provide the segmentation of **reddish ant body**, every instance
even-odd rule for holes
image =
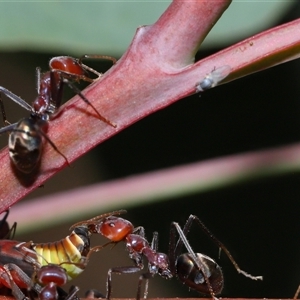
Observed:
[[[56,299],[56,288],[64,284],[66,280],[70,280],[76,277],[84,271],[92,252],[100,250],[103,246],[96,246],[96,250],[90,248],[90,236],[92,233],[85,227],[77,226],[70,235],[59,241],[50,243],[42,243],[36,244],[32,242],[21,242],[13,240],[0,240],[0,285],[11,289],[13,296],[18,300],[22,300],[25,296],[21,289],[29,289],[36,293],[43,300],[47,300],[45,295],[49,294]],[[78,291],[69,292],[70,297]]]
[[[50,70],[41,75],[41,71],[37,67],[37,87],[38,95],[31,106],[21,98],[0,85],[0,92],[30,112],[30,116],[22,119],[18,123],[11,124],[7,121],[4,107],[0,94],[0,102],[4,124],[7,125],[0,129],[0,134],[6,132],[10,132],[8,145],[11,159],[17,169],[24,173],[31,173],[40,161],[42,152],[43,142],[43,137],[65,160],[68,163],[67,159],[58,149],[46,134],[49,120],[58,110],[61,105],[64,84],[66,84],[80,96],[94,111],[99,119],[111,126],[116,127],[116,125],[101,115],[92,104],[80,91],[73,83],[81,81],[93,82],[99,78],[101,74],[82,63],[82,59],[87,58],[97,58],[110,59],[114,63],[117,61],[113,58],[108,56],[88,56],[86,55],[78,59],[66,56],[55,57],[50,60],[49,64]],[[95,80],[90,77],[88,72],[91,72],[98,76]]]
[[[64,292],[61,288],[64,285],[68,282],[68,275],[65,269],[61,267],[62,263],[59,265],[53,264],[49,264],[41,266],[35,261],[31,262],[35,265],[36,270],[33,276],[32,281],[32,290],[34,291],[38,290],[38,298],[41,300],[57,300],[62,298],[64,300],[69,300],[74,299],[79,300],[76,294],[79,290],[79,288],[75,286],[72,286],[68,294]],[[36,283],[40,284],[43,287],[39,288],[35,287]]]
[[[171,224],[170,236],[169,255],[157,252],[158,242],[158,233],[154,233],[151,245],[149,244],[144,235],[144,227],[139,227],[135,228],[130,221],[116,216],[127,212],[123,210],[115,212],[104,214],[94,218],[74,224],[70,229],[80,226],[86,227],[91,233],[95,233],[103,235],[113,243],[124,241],[129,252],[129,256],[134,262],[135,266],[111,268],[108,272],[107,283],[107,293],[106,298],[110,300],[112,287],[112,281],[111,277],[112,273],[120,274],[137,272],[143,269],[143,257],[146,257],[148,261],[148,271],[140,276],[137,293],[137,300],[140,299],[140,292],[142,281],[158,274],[167,280],[175,276],[190,288],[205,294],[210,294],[213,299],[215,294],[219,294],[222,290],[223,286],[223,275],[221,269],[214,260],[207,256],[193,251],[186,237],[194,220],[206,234],[216,243],[218,247],[224,251],[238,272],[254,280],[262,280],[261,276],[255,277],[241,270],[225,246],[215,238],[198,217],[191,215],[182,230],[176,221]],[[181,254],[183,244],[189,253]],[[147,281],[144,296],[146,299],[148,286]],[[179,235],[179,239],[176,242],[176,231]]]

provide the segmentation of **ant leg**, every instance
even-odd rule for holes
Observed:
[[[4,95],[12,100],[25,109],[31,112],[32,112],[32,107],[24,100],[10,91],[5,88],[1,86],[0,87],[0,93],[3,93]]]
[[[5,215],[3,218],[0,222],[0,239],[13,239],[16,231],[17,224],[15,221],[14,224],[9,229],[9,225],[7,221],[6,221],[9,214],[9,210],[7,210],[5,211]]]
[[[107,277],[107,288],[106,299],[110,299],[112,291],[112,273],[120,275],[123,274],[130,274],[138,272],[142,269],[141,268],[133,266],[128,266],[130,267],[116,267],[109,269]],[[139,292],[138,293],[139,295]]]
[[[148,272],[143,274],[139,277],[138,287],[136,300],[138,300],[140,299],[141,289],[142,282],[145,280],[144,299],[146,299],[148,295],[149,283],[149,279],[153,277],[153,275],[150,270],[151,264],[148,263]],[[151,249],[157,252],[158,246],[158,232],[153,232],[153,236],[151,244]],[[144,229],[143,226],[142,228]]]
[[[16,231],[17,226],[17,222],[14,222],[14,223],[9,230],[9,231],[5,237],[3,238],[7,239],[11,239],[10,240],[14,238]]]
[[[151,248],[155,251],[159,250],[158,249],[158,232],[153,232],[153,235],[151,244]]]
[[[76,286],[72,285],[70,288],[69,292],[66,298],[63,299],[66,300],[79,300],[79,296],[78,298],[77,293],[79,290],[80,289]]]
[[[116,242],[112,242],[110,241],[108,242],[103,245],[99,246],[95,246],[89,250],[89,251],[85,258],[85,263],[84,261],[83,265],[87,265],[88,262],[90,257],[93,252],[97,252],[109,245],[113,245],[112,248],[116,245]]]
[[[3,270],[4,268],[6,276],[3,274],[1,274],[2,279],[5,279],[6,281],[10,286],[12,290],[13,295],[16,299],[21,300],[26,299],[25,295],[23,293],[17,285],[14,280],[12,276],[11,271],[13,271],[17,273],[20,279],[27,287],[28,288],[32,287],[32,280],[21,268],[14,264],[10,263],[3,265]],[[33,288],[35,292],[40,293],[42,287],[34,283]]]
[[[2,239],[6,239],[7,233],[9,233],[9,226],[7,221],[6,221],[9,214],[9,210],[7,210],[3,212],[5,213],[5,214],[3,218],[0,222],[0,238]],[[1,99],[1,95],[0,97]]]
[[[4,280],[8,286],[10,286],[12,293],[12,295],[16,298],[14,299],[21,300],[26,299],[25,295],[24,294],[14,281],[10,272],[6,267],[4,264],[3,270],[1,276],[1,280]]]
[[[297,290],[296,291],[295,296],[294,294],[293,300],[296,300],[298,297],[300,293],[300,285],[299,285]]]
[[[140,226],[136,227],[135,227],[132,233],[135,234],[139,235],[144,238],[145,238],[145,231],[144,227]]]
[[[4,127],[0,128],[0,134],[5,133],[5,132],[9,133],[14,130],[17,124],[17,123],[12,124],[7,120],[6,115],[4,104],[1,95],[1,89],[2,87],[0,85],[0,107],[2,115],[2,119],[3,121]],[[21,100],[23,101],[22,98]]]
[[[40,91],[41,75],[41,69],[42,68],[38,67],[36,69],[36,84],[37,94],[40,95]]]
[[[10,121],[9,123],[6,117],[6,114],[4,104],[0,93],[0,103],[2,115],[3,122],[4,126],[10,125]]]
[[[41,130],[38,131],[41,133],[41,134],[47,141],[57,153],[58,153],[63,157],[69,167],[70,165],[70,164],[67,158],[57,147],[45,133]]]
[[[180,238],[179,238],[186,248],[189,254],[191,255],[192,259],[202,273],[208,288],[210,294],[213,299],[216,299],[215,294],[207,274],[210,274],[208,267],[204,262],[200,256],[196,255],[196,254],[192,249],[186,237],[186,236],[181,228],[178,223],[172,221],[171,226],[171,231],[175,229],[176,229],[178,233]],[[174,260],[174,269],[175,267],[175,258],[173,258]],[[171,235],[175,236],[175,232]],[[176,253],[176,248],[175,250],[175,255]]]
[[[142,274],[139,278],[136,300],[140,300],[141,296],[141,287],[144,280],[145,280],[145,284],[144,297],[142,298],[146,299],[148,295],[148,293],[149,279],[153,277],[153,276],[150,272]]]
[[[189,231],[191,226],[194,221],[199,225],[202,230],[219,248],[223,250],[237,271],[239,273],[244,275],[244,276],[249,278],[253,280],[263,280],[263,276],[254,276],[246,272],[241,269],[240,268],[237,263],[234,259],[229,251],[224,244],[219,241],[210,231],[198,217],[194,215],[190,215],[184,227],[185,236]]]
[[[83,55],[78,59],[78,63],[86,70],[87,70],[92,73],[100,77],[103,75],[92,68],[82,63],[82,60],[85,59],[101,59],[113,61],[112,62],[114,65],[117,61],[114,57],[103,55]]]
[[[102,121],[115,128],[117,127],[117,125],[104,117],[98,111],[92,104],[81,92],[71,81],[65,78],[63,78],[63,81],[68,84],[68,86],[80,96],[84,102],[85,102],[92,107],[92,108],[98,116],[98,118]]]

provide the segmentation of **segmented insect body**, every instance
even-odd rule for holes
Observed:
[[[188,219],[183,229],[175,222],[171,222],[169,249],[168,255],[157,251],[158,245],[158,233],[154,232],[151,244],[146,240],[143,226],[134,228],[129,220],[126,220],[117,216],[127,211],[121,210],[115,212],[104,214],[94,218],[74,224],[71,229],[80,226],[87,227],[89,232],[103,235],[113,243],[124,241],[129,252],[129,256],[134,262],[135,266],[121,267],[116,267],[112,268],[108,271],[107,284],[107,299],[111,298],[112,284],[112,273],[121,274],[134,273],[143,269],[143,257],[146,257],[148,261],[148,268],[147,272],[141,275],[139,279],[136,300],[140,299],[142,281],[147,280],[157,274],[166,279],[176,277],[190,288],[194,289],[200,293],[209,294],[214,298],[214,294],[218,294],[222,291],[223,285],[223,275],[221,269],[215,261],[209,257],[203,254],[194,252],[187,239],[187,235],[193,222],[196,222],[205,233],[216,243],[218,247],[224,251],[238,272],[254,280],[262,279],[262,276],[253,276],[240,269],[228,250],[220,241],[216,239],[200,220],[197,216],[191,215]],[[148,284],[146,284],[144,298],[147,298],[148,288]],[[188,252],[181,254],[183,245]],[[175,235],[178,234],[179,238]]]
[[[41,267],[36,270],[34,278],[33,286],[34,288],[34,282],[37,282],[43,286],[38,294],[38,298],[41,300],[57,300],[61,298],[65,300],[79,300],[76,294],[79,290],[77,286],[72,287],[68,294],[63,291],[60,287],[66,284],[68,280],[67,271],[59,265],[49,264]]]
[[[66,56],[62,56],[52,58],[49,64],[50,70],[42,75],[39,68],[37,68],[37,85],[38,95],[31,106],[21,98],[0,85],[0,92],[30,112],[30,116],[22,119],[18,123],[10,124],[7,120],[3,102],[0,95],[0,103],[4,123],[6,126],[0,129],[0,134],[10,132],[9,141],[9,149],[11,159],[17,169],[24,173],[31,173],[40,162],[43,148],[43,138],[53,147],[53,149],[63,157],[68,165],[68,160],[58,149],[46,134],[48,127],[48,122],[58,111],[61,105],[64,85],[66,84],[81,97],[81,99],[91,107],[99,119],[111,126],[116,127],[116,125],[101,115],[98,111],[73,83],[81,80],[89,82],[96,80],[89,77],[88,71],[93,73],[99,77],[101,74],[82,63],[82,58],[100,58],[109,59],[116,62],[114,58],[107,56],[85,56],[79,59]]]
[[[50,263],[55,265],[59,265],[66,270],[67,276],[69,280],[73,279],[83,272],[87,262],[86,257],[90,250],[90,243],[89,239],[88,232],[81,231],[80,233],[78,232],[82,228],[75,228],[73,232],[70,235],[63,239],[54,243],[49,243],[33,244],[30,248],[34,250],[38,255],[36,259],[40,264],[42,266],[48,265]]]
[[[110,298],[112,290],[112,273],[120,274],[133,273],[143,270],[143,257],[148,259],[148,270],[139,277],[136,300],[140,299],[142,282],[157,274],[167,279],[176,277],[189,287],[201,293],[210,294],[212,298],[223,290],[223,275],[221,269],[216,262],[206,255],[194,252],[186,238],[193,222],[197,224],[228,257],[238,272],[253,280],[261,280],[262,276],[254,276],[240,269],[228,250],[205,226],[197,216],[190,215],[183,229],[175,222],[171,223],[169,247],[168,255],[157,251],[158,247],[158,233],[154,232],[151,244],[145,239],[144,227],[133,227],[131,221],[118,217],[127,211],[121,210],[114,212],[103,214],[94,218],[74,224],[70,229],[73,230],[71,234],[60,241],[42,244],[36,244],[32,242],[22,243],[10,240],[0,240],[0,283],[12,289],[13,295],[19,300],[23,299],[24,295],[19,288],[32,289],[45,300],[48,292],[52,298],[56,299],[55,289],[65,282],[65,274],[68,280],[79,275],[85,268],[92,252],[96,252],[108,245],[124,241],[130,257],[134,262],[134,266],[122,267],[113,267],[108,271],[107,280],[107,290],[106,299]],[[90,234],[100,234],[109,239],[107,244],[90,248]],[[46,295],[41,293],[42,287],[39,283],[32,285],[32,279],[41,270]],[[47,266],[56,273],[53,278],[48,272]],[[145,285],[144,299],[148,296],[148,284]],[[64,274],[60,272],[58,266],[64,269]],[[187,253],[182,253],[182,247],[186,248]]]
[[[54,266],[59,266],[64,269],[67,280],[71,280],[83,272],[87,264],[89,256],[92,252],[90,248],[90,232],[85,228],[79,227],[74,229],[70,235],[59,241],[51,243],[37,244],[30,242],[25,243],[12,240],[0,240],[0,284],[10,288],[14,297],[20,300],[24,298],[24,294],[20,289],[33,289],[37,294],[41,293],[42,286],[37,283],[32,284],[32,279],[37,272],[45,266],[52,266],[54,272],[61,272]],[[54,282],[56,287],[64,283],[52,277],[48,274],[43,273],[49,284]]]
[[[224,65],[213,70],[211,73],[207,74],[205,78],[196,85],[196,92],[202,92],[211,88],[215,87],[217,84],[228,76],[231,70],[231,67],[227,65]]]

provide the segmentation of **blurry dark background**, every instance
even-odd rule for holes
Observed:
[[[46,183],[45,187],[31,194],[25,201],[40,195],[98,182],[146,172],[232,154],[258,150],[299,142],[300,138],[300,61],[296,60],[215,88],[202,94],[189,97],[142,120],[100,145],[75,163],[72,169],[66,169]],[[150,205],[142,205],[130,209],[126,217],[136,226],[141,225],[145,227],[148,239],[151,239],[153,231],[159,231],[159,249],[163,252],[168,252],[169,229],[171,221],[176,221],[183,225],[189,214],[196,214],[220,240],[226,245],[242,269],[254,275],[264,275],[263,282],[256,282],[238,275],[223,252],[218,260],[218,249],[195,225],[188,238],[195,251],[204,253],[216,259],[223,269],[225,280],[225,286],[221,297],[244,297],[291,298],[300,283],[300,260],[299,225],[298,220],[300,208],[300,173],[252,181],[244,184]],[[0,52],[0,84],[31,103],[36,93],[34,72],[37,65],[46,71],[49,58],[63,53]],[[77,279],[72,282],[80,287],[80,296],[89,288],[96,288],[105,293],[105,283],[108,267],[132,265],[122,243],[113,249],[105,249],[94,256],[86,271]],[[150,281],[149,297],[199,297],[198,293],[191,291],[175,279],[168,281],[158,277]],[[61,224],[48,231],[36,232],[16,236],[17,240],[41,242],[58,240],[67,235],[70,224]],[[135,297],[138,274],[133,275],[113,276],[113,297]],[[24,116],[24,111],[6,101],[8,119],[13,122]],[[212,49],[198,53],[197,60],[215,52],[219,49]],[[295,18],[295,9],[282,22]],[[7,138],[4,134],[1,138],[3,145],[7,143]],[[102,72],[109,67],[109,63],[104,63]],[[97,238],[93,238],[93,243],[97,244]],[[120,207],[126,209],[126,203]]]

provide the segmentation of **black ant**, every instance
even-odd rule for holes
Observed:
[[[261,276],[253,276],[240,269],[228,250],[220,241],[216,239],[198,217],[191,215],[188,219],[183,229],[176,222],[172,222],[170,232],[169,255],[157,252],[158,242],[158,234],[154,233],[151,245],[146,240],[143,227],[134,227],[131,222],[117,216],[127,212],[124,210],[108,213],[91,219],[74,224],[70,229],[78,227],[86,227],[89,232],[100,234],[109,239],[113,243],[124,241],[129,252],[129,256],[134,262],[135,266],[111,268],[108,272],[107,283],[107,293],[106,298],[110,300],[112,288],[112,273],[120,274],[133,273],[137,272],[143,269],[143,255],[148,259],[148,271],[140,276],[137,293],[137,300],[140,300],[142,280],[147,280],[144,294],[144,298],[147,298],[148,288],[148,279],[156,274],[158,274],[167,280],[175,276],[190,288],[205,294],[210,294],[214,299],[214,295],[221,293],[223,286],[223,275],[221,269],[215,261],[209,257],[200,253],[195,253],[192,249],[186,237],[194,220],[200,227],[226,254],[238,272],[254,280],[262,280]],[[183,244],[189,253],[181,254]],[[179,235],[179,239],[176,243],[176,231]]]
[[[41,70],[37,67],[37,89],[38,95],[31,106],[21,98],[5,88],[0,86],[0,92],[30,112],[30,116],[22,119],[18,123],[11,124],[7,121],[4,106],[0,95],[0,104],[5,127],[0,129],[0,134],[6,132],[10,132],[8,145],[11,159],[16,168],[23,173],[31,173],[40,161],[42,152],[43,142],[44,138],[53,148],[57,152],[63,157],[67,164],[70,164],[64,154],[60,152],[56,146],[47,135],[48,122],[57,112],[61,104],[64,84],[66,84],[82,98],[94,111],[99,119],[111,126],[116,127],[116,125],[101,115],[92,104],[73,83],[81,80],[89,82],[93,82],[99,78],[101,74],[81,62],[86,58],[97,58],[108,59],[115,63],[116,59],[109,56],[90,56],[86,55],[78,59],[66,56],[55,57],[50,60],[49,64],[50,70],[41,75]],[[96,79],[89,78],[89,71],[98,76]]]
[[[2,213],[6,214],[4,216],[0,221],[0,239],[13,239],[14,237],[17,225],[16,221],[11,227],[10,227],[7,221],[7,218],[9,214],[9,210],[7,210]]]

